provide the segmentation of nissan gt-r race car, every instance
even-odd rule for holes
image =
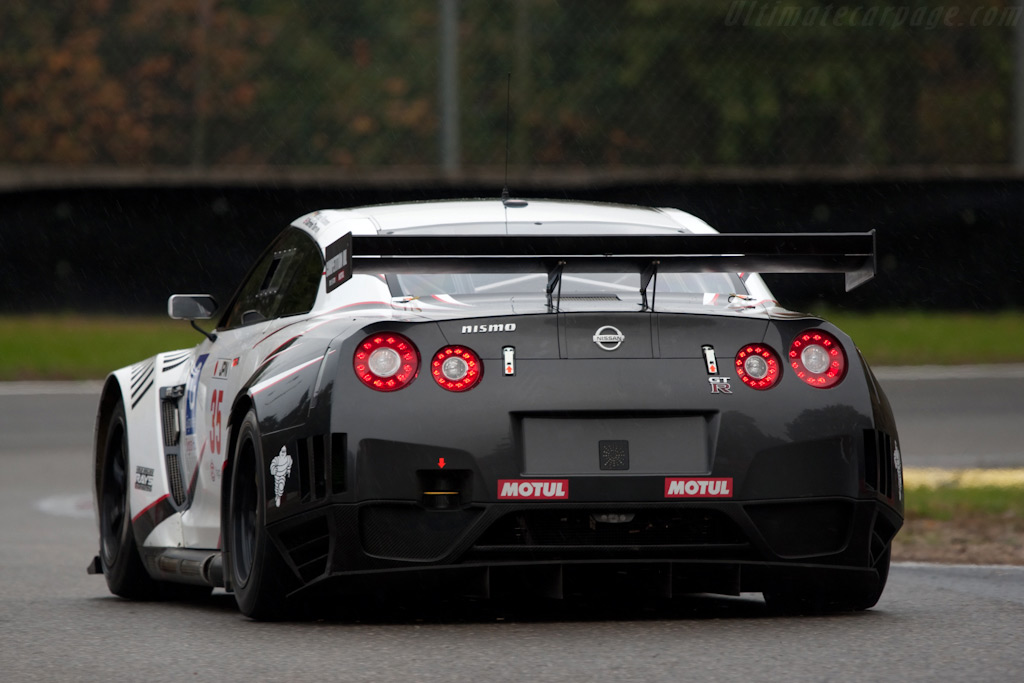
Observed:
[[[103,388],[96,423],[94,488],[101,548],[89,571],[103,574],[113,594],[136,599],[203,594],[218,586],[234,594],[242,613],[261,620],[279,617],[306,595],[350,595],[438,586],[458,595],[561,597],[635,590],[649,598],[699,592],[762,592],[769,605],[785,611],[860,610],[875,605],[887,580],[891,542],[903,519],[902,469],[896,428],[887,398],[851,339],[826,320],[782,309],[756,272],[845,272],[848,290],[874,275],[874,234],[719,234],[700,219],[678,210],[560,201],[497,199],[398,204],[313,212],[294,221],[266,250],[224,307],[205,295],[174,295],[168,303],[170,317],[190,321],[205,337],[196,348],[170,351],[111,373]]]

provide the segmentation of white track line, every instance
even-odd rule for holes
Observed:
[[[963,365],[943,366],[933,365],[911,366],[887,366],[872,368],[877,378],[884,381],[903,380],[946,380],[969,379],[1019,379],[1024,378],[1024,364],[995,364],[991,365]]]
[[[0,396],[56,395],[99,395],[103,386],[103,381],[54,381],[50,382],[34,381],[32,382],[0,382]]]
[[[952,568],[963,569],[1006,570],[1014,572],[1024,572],[1024,566],[1019,565],[999,564],[969,564],[951,563],[908,561],[893,561],[891,566],[895,567],[935,569],[948,569]]]
[[[87,493],[65,495],[55,495],[36,501],[35,505],[38,510],[54,516],[88,519],[93,519],[93,506],[92,495]]]

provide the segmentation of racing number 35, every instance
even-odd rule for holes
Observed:
[[[222,415],[221,408],[223,400],[224,394],[223,390],[212,390],[210,409],[211,411],[209,441],[211,454],[221,454],[221,437]]]

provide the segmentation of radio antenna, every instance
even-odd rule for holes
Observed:
[[[504,180],[504,184],[501,197],[503,202],[506,202],[510,196],[508,186],[509,141],[510,117],[510,91],[511,73],[508,71],[507,78],[506,107],[505,153]]]

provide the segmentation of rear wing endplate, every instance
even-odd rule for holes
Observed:
[[[645,285],[656,272],[844,273],[847,292],[870,280],[876,272],[876,251],[875,230],[864,233],[755,233],[651,235],[551,235],[537,236],[481,235],[440,236],[346,235],[328,248],[337,262],[340,254],[346,280],[352,272],[389,274],[406,273],[547,273],[551,289],[564,272],[607,272],[640,273]],[[335,276],[334,286],[341,284]]]

